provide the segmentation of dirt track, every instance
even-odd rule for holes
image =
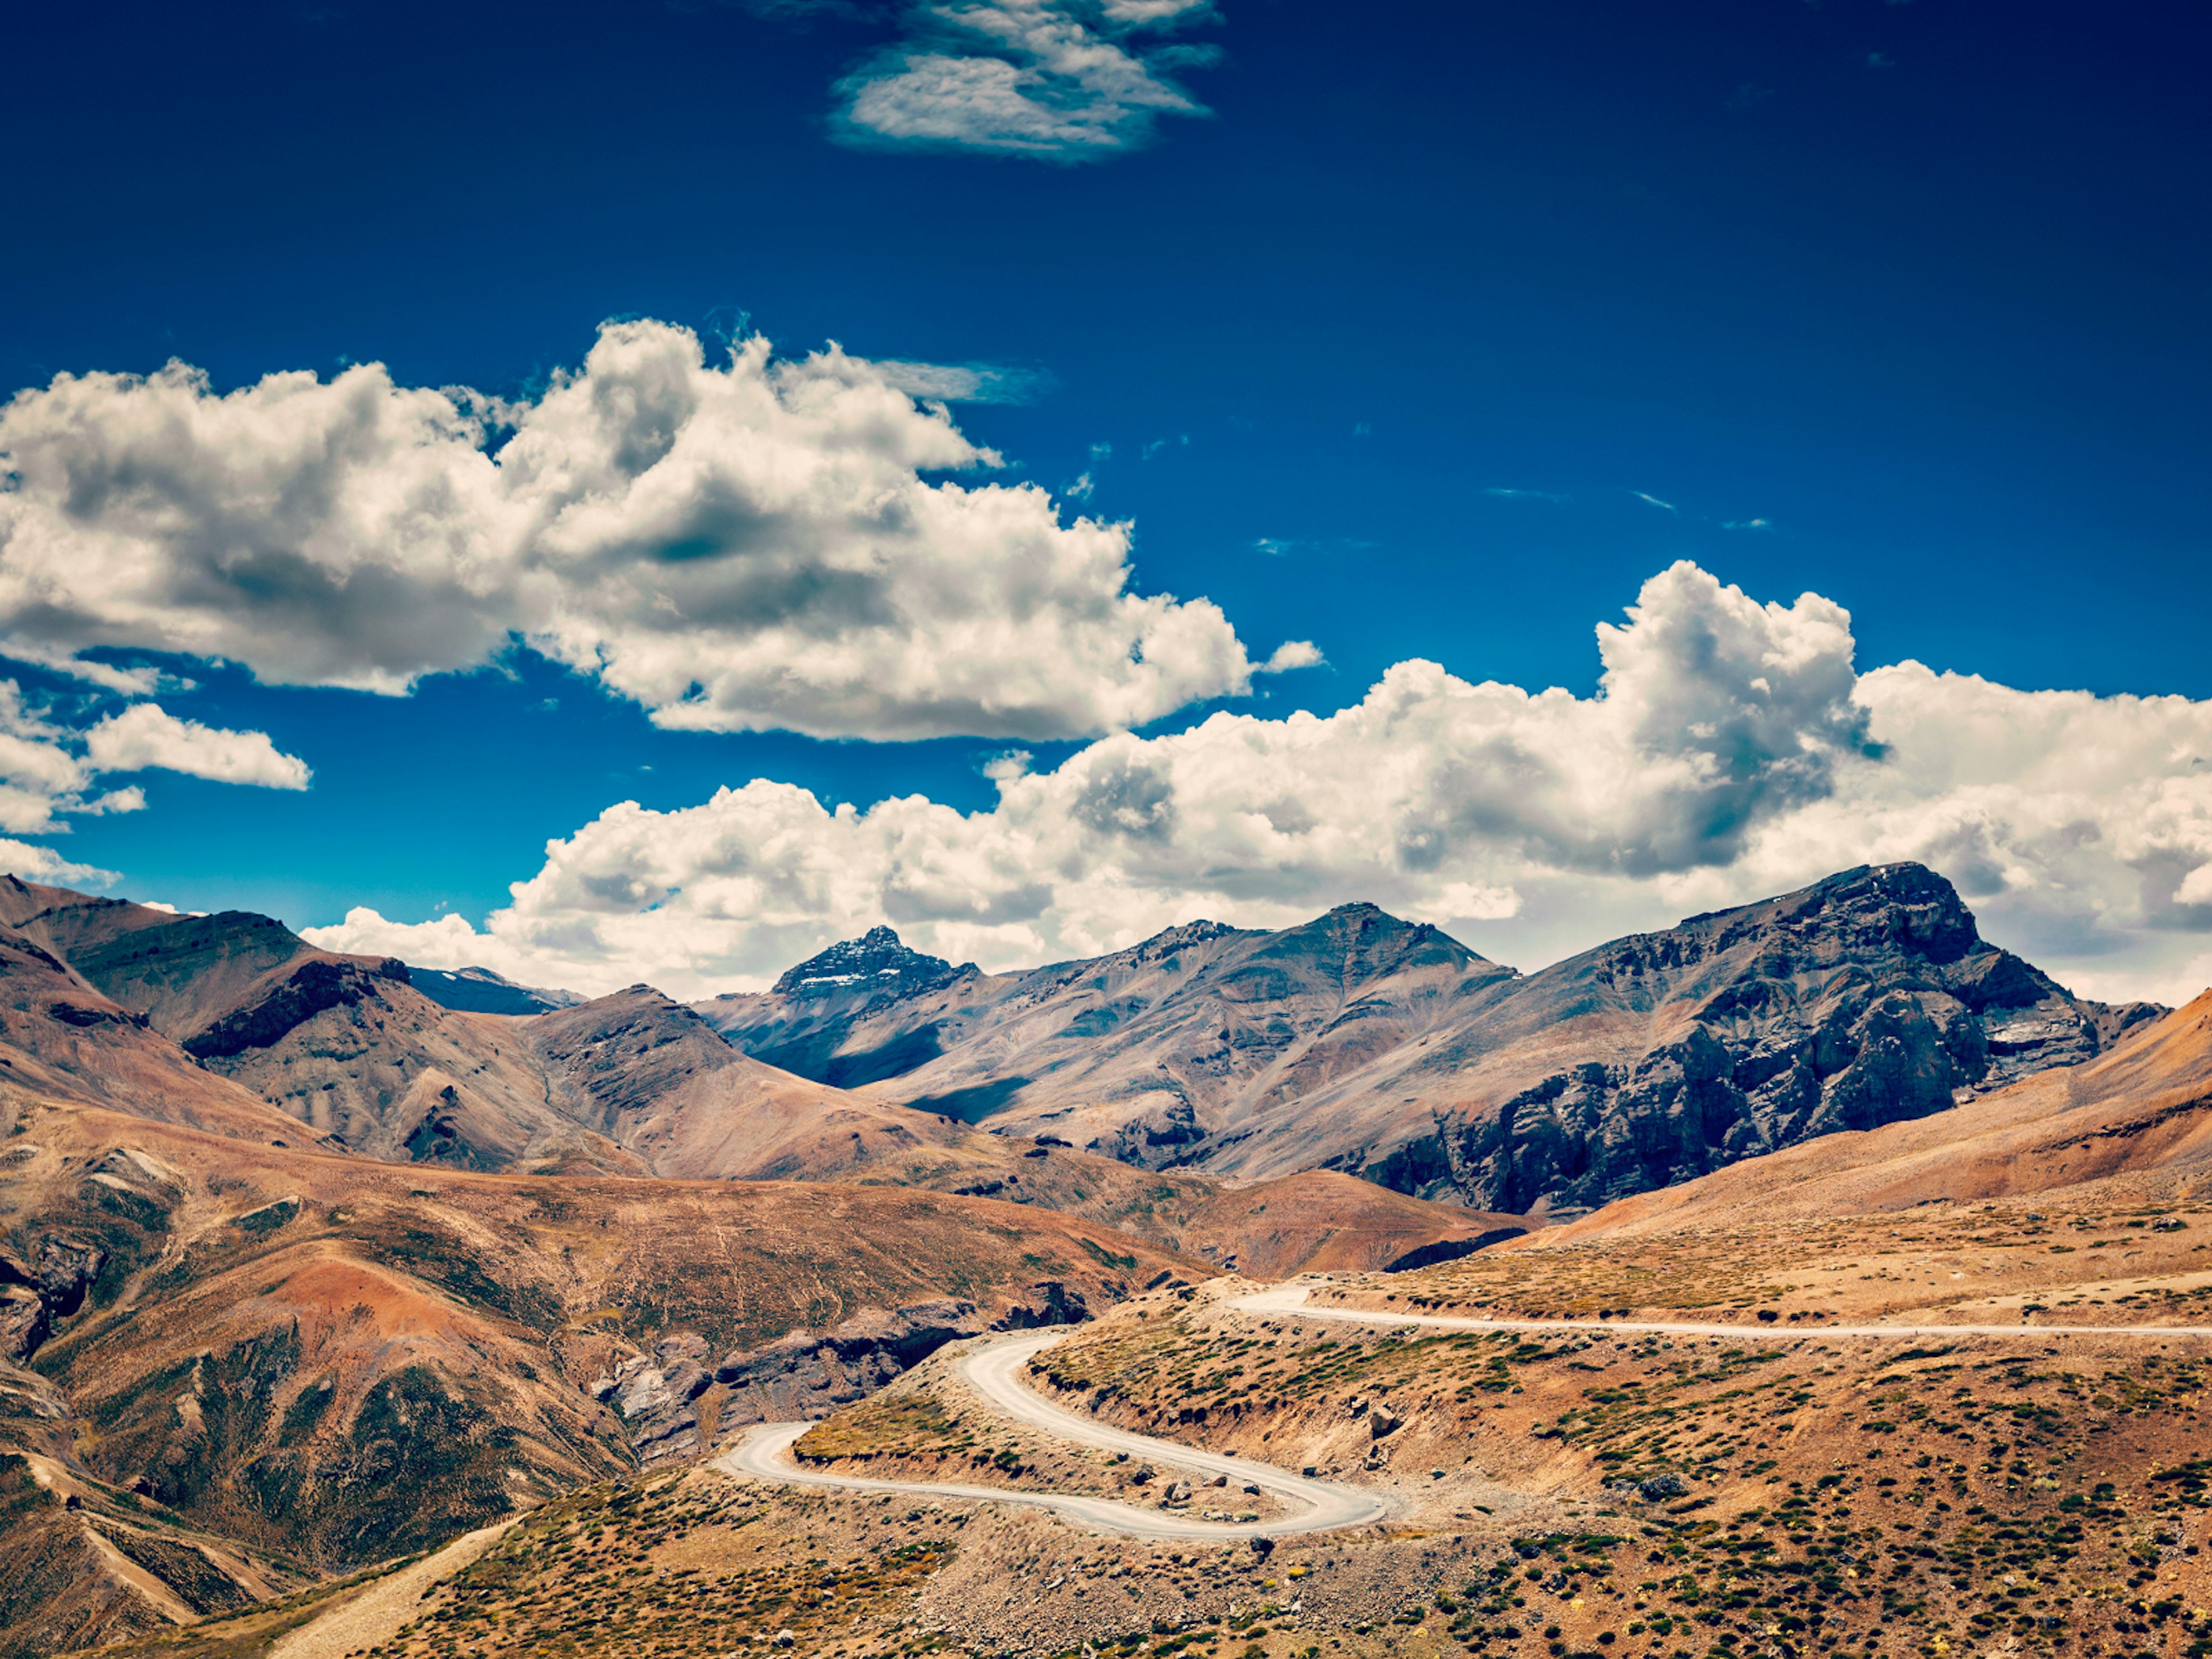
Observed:
[[[1243,1313],[1296,1318],[1331,1320],[1370,1326],[1408,1326],[1462,1331],[1576,1330],[1617,1334],[1629,1332],[1767,1341],[1835,1336],[1893,1340],[1942,1335],[1988,1335],[2048,1339],[2070,1335],[2212,1338],[2212,1327],[1921,1323],[1785,1325],[1778,1323],[1743,1326],[1683,1322],[1642,1322],[1629,1320],[1480,1318],[1309,1305],[1307,1286],[1287,1285],[1237,1298],[1228,1305]]]
[[[1388,1513],[1382,1500],[1364,1492],[1291,1474],[1267,1464],[1200,1450],[1108,1426],[1062,1409],[1039,1396],[1018,1381],[1019,1371],[1033,1356],[1065,1334],[1057,1330],[1030,1334],[980,1350],[961,1362],[960,1373],[994,1408],[1019,1421],[1080,1445],[1146,1457],[1261,1486],[1302,1508],[1304,1512],[1264,1522],[1206,1522],[1164,1510],[1143,1509],[1103,1498],[945,1483],[896,1481],[836,1474],[793,1466],[787,1457],[791,1446],[812,1424],[805,1422],[760,1425],[719,1462],[730,1472],[789,1484],[1025,1504],[1052,1510],[1100,1527],[1142,1538],[1214,1540],[1320,1532],[1372,1523]]]

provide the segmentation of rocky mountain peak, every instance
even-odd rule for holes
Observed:
[[[1237,935],[1241,930],[1223,923],[1208,920],[1200,920],[1168,927],[1120,954],[1133,963],[1146,963],[1166,959],[1182,950]]]
[[[887,992],[896,996],[909,995],[945,982],[963,971],[945,960],[910,950],[890,926],[877,926],[857,939],[841,942],[793,967],[774,983],[773,993],[784,997],[809,998],[846,993]]]
[[[1648,1022],[1652,1043],[1561,1068],[1500,1102],[1466,1113],[1449,1132],[1408,1144],[1382,1178],[1409,1191],[1436,1192],[1449,1182],[1468,1202],[1496,1209],[1595,1206],[1838,1130],[1863,1130],[1934,1113],[2049,1066],[2081,1064],[2160,1011],[2143,1005],[2116,1008],[2075,999],[2036,967],[1981,939],[1972,914],[1948,880],[1923,866],[1905,863],[1845,870],[1790,895],[1687,919],[1673,929],[1622,939],[1534,976],[1518,990],[1515,1010],[1553,1036],[1586,1018]]]

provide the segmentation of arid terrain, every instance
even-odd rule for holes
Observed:
[[[0,1653],[419,1659],[744,1653],[1285,1658],[1545,1653],[1549,1658],[2205,1655],[2203,1395],[2212,1346],[2212,994],[1938,1109],[1821,1134],[1557,1220],[1442,1206],[1326,1169],[1252,1183],[1127,1164],[1050,1134],[1000,1135],[775,1071],[649,988],[514,1015],[447,1008],[414,991],[404,966],[302,953],[240,921],[204,918],[157,951],[173,919],[75,918],[112,992],[71,965],[66,928],[31,914],[8,948],[9,1080],[0,1082],[0,1532],[9,1545]],[[416,1111],[409,1056],[467,1041],[483,1069],[422,1156],[356,1146]],[[354,1107],[319,1117],[270,1079],[347,1066]],[[319,963],[344,993],[295,1021],[283,988]],[[243,935],[274,968],[196,965],[211,938]],[[213,1025],[256,1037],[228,1056],[187,1046]],[[499,1122],[528,1134],[495,1158]]]

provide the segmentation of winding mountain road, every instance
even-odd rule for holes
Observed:
[[[960,1362],[958,1371],[996,1411],[1065,1441],[1228,1478],[1237,1487],[1250,1483],[1303,1508],[1303,1512],[1262,1522],[1208,1522],[1169,1510],[1140,1508],[1101,1498],[948,1483],[899,1481],[839,1474],[791,1462],[789,1450],[811,1422],[758,1425],[717,1464],[729,1472],[788,1484],[866,1492],[1017,1504],[1054,1510],[1086,1522],[1139,1538],[1214,1540],[1320,1532],[1372,1523],[1388,1513],[1383,1501],[1367,1492],[1289,1474],[1270,1465],[1198,1449],[1111,1427],[1060,1407],[1030,1390],[1018,1377],[1029,1360],[1066,1333],[1054,1330],[1025,1334],[975,1352]]]
[[[1310,1305],[1308,1286],[1279,1285],[1235,1299],[1229,1305],[1238,1311],[1256,1316],[1336,1321],[1372,1326],[1409,1326],[1457,1331],[1583,1331],[1614,1334],[1632,1332],[1767,1341],[1835,1336],[1881,1339],[1928,1338],[1932,1336],[1986,1335],[2045,1339],[2070,1335],[2212,1338],[2212,1326],[2049,1326],[2026,1324],[1848,1324],[1741,1326],[1682,1322],[1640,1322],[1625,1319],[1505,1319],[1429,1315]]]
[[[959,1372],[988,1404],[1006,1416],[1073,1444],[1130,1455],[1256,1486],[1303,1509],[1303,1512],[1263,1522],[1217,1522],[1098,1498],[948,1483],[898,1481],[842,1474],[796,1465],[788,1454],[811,1422],[757,1425],[718,1464],[730,1472],[792,1485],[1023,1504],[1054,1510],[1103,1528],[1146,1539],[1221,1540],[1321,1532],[1372,1523],[1388,1514],[1382,1499],[1362,1491],[1296,1475],[1263,1463],[1215,1454],[1112,1427],[1057,1406],[1029,1389],[1019,1378],[1029,1360],[1065,1334],[1063,1330],[1030,1333],[977,1350],[960,1362]],[[2046,1340],[2069,1336],[2212,1338],[2212,1327],[1950,1324],[1735,1325],[1656,1321],[1480,1318],[1310,1305],[1306,1285],[1280,1285],[1237,1298],[1228,1305],[1247,1316],[1443,1330],[1631,1333],[1753,1341],[1790,1341],[1832,1337],[1887,1340],[1972,1335]]]

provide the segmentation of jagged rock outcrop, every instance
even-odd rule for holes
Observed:
[[[972,1302],[945,1298],[886,1310],[866,1308],[828,1331],[797,1330],[759,1349],[731,1353],[713,1374],[730,1390],[721,1417],[725,1425],[816,1417],[872,1393],[946,1344],[995,1328],[982,1320]],[[1064,1291],[1058,1304],[1064,1312],[1067,1305]],[[1039,1318],[1034,1323],[1068,1322]]]
[[[619,1411],[628,1430],[632,1449],[641,1467],[696,1457],[702,1449],[699,1415],[695,1403],[715,1379],[704,1363],[708,1349],[703,1336],[682,1331],[662,1340],[649,1356],[635,1356],[592,1388],[595,1397]]]
[[[906,948],[892,928],[879,925],[858,939],[838,943],[784,973],[771,989],[778,995],[821,998],[858,989],[872,996],[896,997],[933,988],[973,970],[955,968],[950,962]]]
[[[1948,881],[1917,865],[1845,871],[1796,895],[1688,921],[1667,933],[1624,939],[1529,979],[1508,1012],[1569,1011],[1549,1026],[1554,1045],[1607,1017],[1632,1019],[1659,1039],[1643,1049],[1558,1068],[1492,1102],[1474,1099],[1438,1105],[1431,1133],[1408,1140],[1362,1171],[1403,1191],[1457,1194],[1472,1205],[1514,1211],[1589,1207],[1839,1130],[1861,1130],[1926,1115],[2041,1069],[2086,1061],[2160,1010],[2140,1004],[2119,1008],[2079,1000],[2027,963],[1980,939],[1972,915]]]
[[[1080,1322],[1091,1317],[1083,1296],[1060,1281],[1042,1281],[1031,1286],[1029,1298],[1014,1301],[990,1328],[994,1330],[1030,1329]]]
[[[55,1323],[76,1313],[106,1262],[106,1254],[97,1248],[47,1234],[40,1242],[37,1250],[15,1253],[0,1249],[0,1354],[16,1361],[27,1360],[52,1333]]]

